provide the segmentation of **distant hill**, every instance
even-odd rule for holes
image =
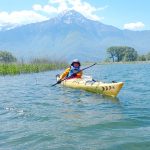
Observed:
[[[96,21],[90,20],[86,18],[78,12],[73,10],[63,13],[59,14],[58,16],[47,21],[26,25],[9,30],[0,31],[0,50],[8,50],[20,57],[30,58],[31,57],[48,57],[65,59],[70,60],[74,58],[78,58],[82,60],[99,60],[106,57],[106,49],[111,46],[124,45],[133,47],[140,53],[145,53],[150,51],[150,31],[137,31],[121,30],[113,26],[107,25]]]

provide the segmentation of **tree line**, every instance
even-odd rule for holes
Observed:
[[[130,61],[150,61],[150,52],[145,55],[139,55],[135,49],[131,47],[123,46],[112,46],[107,49],[107,52],[108,56],[107,61],[110,60],[108,61],[112,60],[114,62],[127,61],[125,62]],[[7,51],[0,51],[0,63],[14,63],[18,61],[16,57],[11,53]],[[47,64],[52,63],[51,60],[43,59],[35,59],[30,63],[35,63],[37,64],[42,63]]]
[[[0,51],[0,62],[3,63],[10,63],[17,62],[17,58],[16,57],[12,55],[13,54],[7,51]]]
[[[139,55],[135,49],[131,47],[125,46],[114,46],[110,47],[107,49],[108,59],[114,61],[112,62],[116,62],[125,61],[123,62],[132,61],[149,61],[150,59],[150,52],[145,55]]]

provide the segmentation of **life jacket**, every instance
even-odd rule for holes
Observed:
[[[69,76],[74,77],[76,77],[76,74],[75,73],[79,72],[80,70],[80,66],[78,67],[71,66],[70,69],[70,70],[67,77],[71,77]],[[74,76],[71,75],[75,74]]]

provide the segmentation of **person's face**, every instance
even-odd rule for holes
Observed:
[[[79,67],[79,63],[74,63],[73,66],[75,67]]]

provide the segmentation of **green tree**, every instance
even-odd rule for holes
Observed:
[[[15,62],[17,61],[16,57],[13,56],[10,52],[4,51],[0,51],[0,62],[4,63],[8,63]]]
[[[118,63],[119,62],[123,60],[125,48],[120,46],[119,46],[117,47],[116,47],[115,53],[116,51],[115,55]]]
[[[146,55],[146,59],[149,60],[150,60],[150,52]]]
[[[146,56],[144,55],[142,55],[138,57],[138,60],[141,61],[146,61]]]
[[[122,61],[133,61],[137,60],[138,55],[134,48],[125,46],[111,46],[113,47],[109,47],[107,50],[108,55],[109,53],[109,58],[112,58],[114,63],[115,59],[117,62]]]
[[[135,49],[130,47],[126,47],[128,48],[124,51],[125,56],[124,54],[124,61],[136,61],[138,57],[138,54],[136,50],[135,52]]]
[[[107,49],[107,53],[109,54],[109,59],[110,57],[113,61],[114,63],[115,59],[116,51],[115,47],[111,47]]]

